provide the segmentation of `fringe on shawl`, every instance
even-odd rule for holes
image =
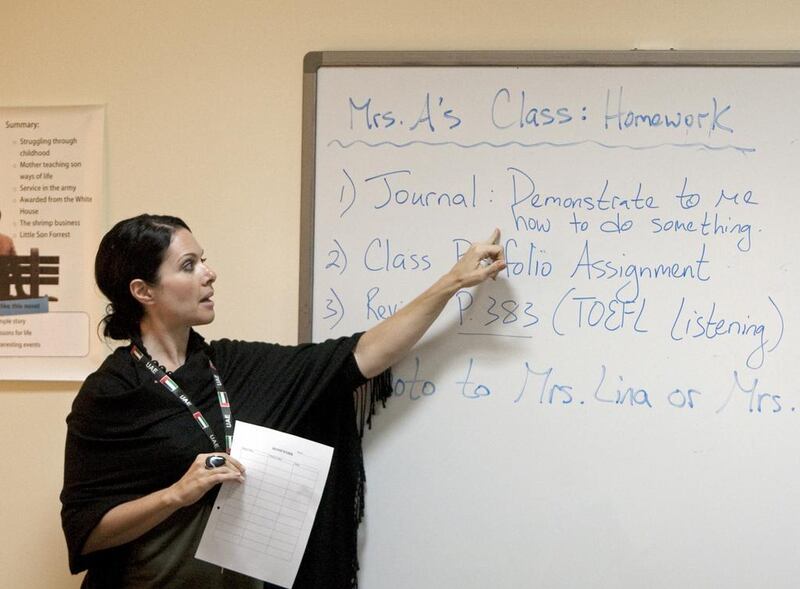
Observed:
[[[357,389],[355,396],[358,431],[359,436],[358,451],[359,473],[356,487],[354,511],[355,518],[352,537],[353,549],[352,576],[350,582],[351,589],[358,589],[358,579],[357,574],[359,569],[358,556],[358,542],[357,535],[359,525],[363,518],[364,512],[364,498],[366,478],[360,440],[363,436],[366,429],[371,429],[372,423],[372,417],[376,414],[378,402],[384,409],[392,391],[392,380],[391,369],[387,369],[385,372],[369,380]]]
[[[386,403],[392,392],[391,373],[391,369],[387,369],[386,371],[370,379],[356,390],[356,409],[358,420],[359,430],[359,437],[363,438],[365,431],[365,427],[371,429],[372,421],[372,416],[377,413],[377,405],[379,401],[385,409]]]

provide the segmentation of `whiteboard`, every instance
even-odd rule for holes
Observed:
[[[795,67],[732,67],[729,54],[687,67],[679,54],[658,65],[605,66],[573,55],[526,65],[491,65],[492,53],[460,64],[431,67],[416,53],[411,66],[350,57],[328,66],[318,57],[306,87],[304,220],[309,247],[304,310],[314,341],[370,328],[425,289],[452,266],[469,243],[500,227],[509,268],[493,282],[455,295],[426,337],[394,371],[394,395],[365,438],[367,510],[360,537],[361,584],[365,589],[531,587],[795,587],[800,573],[800,484],[800,319],[796,229],[800,208],[800,117],[796,114],[800,75]],[[763,54],[746,54],[741,63],[757,63]]]

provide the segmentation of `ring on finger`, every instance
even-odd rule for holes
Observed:
[[[210,470],[225,465],[227,459],[223,456],[217,455],[210,455],[205,460],[205,468]]]

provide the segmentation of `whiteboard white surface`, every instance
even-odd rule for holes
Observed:
[[[467,240],[483,239],[499,226],[510,267],[496,281],[454,296],[429,334],[394,371],[395,394],[366,437],[367,515],[361,529],[361,586],[367,589],[462,587],[794,587],[800,571],[798,488],[800,477],[800,349],[795,227],[800,210],[800,130],[796,106],[800,77],[794,68],[625,68],[617,67],[369,68],[323,67],[318,71],[314,232],[313,339],[319,340],[368,328],[422,291],[452,266]]]

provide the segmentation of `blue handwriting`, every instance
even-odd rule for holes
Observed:
[[[768,346],[771,342],[767,335],[767,328],[764,322],[751,321],[749,313],[744,319],[739,318],[721,317],[717,315],[717,303],[712,301],[707,312],[699,311],[694,308],[690,311],[686,310],[686,298],[682,297],[670,330],[670,338],[677,342],[682,341],[686,338],[712,340],[728,336],[756,339],[756,346],[749,354],[746,359],[747,368],[756,369],[763,367],[768,354],[776,350],[781,343],[784,331],[784,321],[783,314],[772,297],[768,296],[768,301],[775,312],[778,326],[778,332],[772,345]]]
[[[424,208],[435,207],[468,209],[477,207],[477,182],[476,175],[472,173],[470,189],[458,191],[415,190],[397,186],[400,181],[400,175],[412,175],[411,170],[404,169],[385,172],[366,178],[364,183],[381,180],[385,190],[382,201],[372,207],[378,210],[383,209],[390,205],[420,207]]]
[[[376,286],[371,288],[367,291],[366,312],[366,316],[367,320],[372,320],[381,321],[395,314],[400,306],[402,306],[402,302],[381,304],[374,302],[380,293],[380,288]]]
[[[569,108],[565,106],[544,106],[540,105],[530,106],[527,102],[526,92],[522,90],[518,93],[514,93],[515,98],[512,102],[512,95],[508,88],[501,88],[496,93],[492,101],[491,112],[491,119],[495,128],[499,129],[537,127],[543,127],[568,124],[574,120]],[[582,120],[586,121],[585,110],[584,106]]]
[[[732,106],[729,104],[721,108],[716,97],[711,97],[711,108],[707,111],[696,111],[692,109],[682,111],[641,113],[623,107],[623,87],[620,86],[616,95],[616,103],[612,105],[612,91],[608,88],[606,98],[605,129],[614,128],[619,131],[631,129],[661,127],[667,129],[689,130],[698,129],[707,129],[707,136],[718,130],[733,134],[735,130],[723,123],[723,116],[730,113]]]
[[[402,270],[423,272],[429,270],[432,265],[428,254],[395,250],[390,239],[376,237],[370,241],[364,252],[363,260],[364,266],[368,271],[375,272]]]

